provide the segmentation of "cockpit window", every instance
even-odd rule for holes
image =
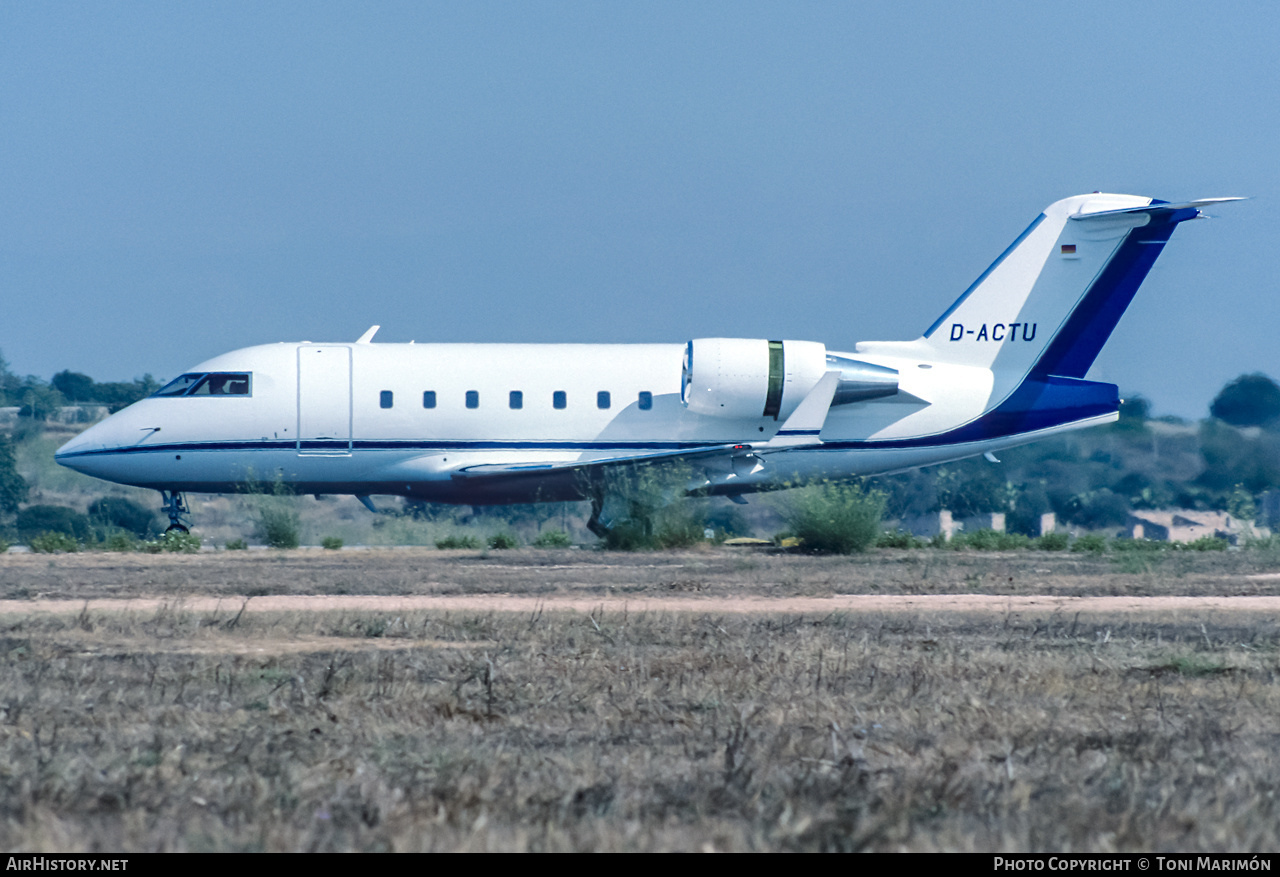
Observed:
[[[193,374],[185,374],[168,383],[153,395],[157,397],[172,396],[180,396],[185,394],[203,375],[198,373]]]
[[[185,374],[169,383],[154,395],[162,396],[251,396],[251,373],[209,373],[207,374]]]
[[[187,395],[195,396],[214,395],[238,395],[245,396],[249,395],[249,375],[242,373],[212,373],[205,376]]]

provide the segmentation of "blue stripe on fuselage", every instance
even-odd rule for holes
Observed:
[[[1119,403],[1116,385],[1052,376],[1024,381],[1000,406],[965,425],[940,434],[902,439],[815,442],[811,447],[835,450],[913,448],[954,445],[993,440],[1028,433],[1116,412]],[[735,443],[736,438],[705,442],[649,442],[535,441],[357,440],[351,443],[353,451],[382,450],[422,451],[611,451],[625,453],[700,449]],[[297,449],[297,442],[261,441],[192,442],[112,449],[96,449],[62,455],[62,459],[102,455],[148,453],[173,453],[207,451],[288,451]],[[346,451],[347,442],[334,442],[331,450]]]
[[[692,450],[734,443],[734,439],[702,442],[609,442],[545,441],[390,440],[322,441],[303,441],[303,451],[346,452],[349,446],[354,450],[432,450],[455,451],[488,450],[551,451],[567,450],[574,451],[600,450],[611,451]],[[58,455],[58,459],[120,454],[208,451],[298,451],[297,441],[241,441],[182,442],[114,448],[99,448]]]

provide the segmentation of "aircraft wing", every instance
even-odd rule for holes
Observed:
[[[530,463],[482,464],[466,467],[451,473],[454,480],[486,480],[517,479],[575,472],[587,477],[602,473],[610,468],[690,461],[720,455],[730,455],[751,449],[747,444],[719,444],[684,449],[638,453],[582,460]]]
[[[529,463],[495,464],[480,464],[463,468],[451,474],[455,480],[481,479],[491,480],[573,474],[589,479],[616,467],[631,467],[700,460],[718,456],[750,455],[755,451],[770,451],[820,443],[819,436],[840,378],[840,371],[830,371],[825,373],[771,440],[757,444],[727,443],[667,451],[647,452],[585,460]]]

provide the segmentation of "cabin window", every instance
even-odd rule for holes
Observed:
[[[567,405],[567,395],[565,391],[555,391],[553,394],[553,407],[556,409],[565,409]]]
[[[523,395],[522,391],[510,391],[509,398],[509,407],[512,409],[522,409],[523,405]]]
[[[653,403],[653,397],[651,392],[645,391],[640,391],[638,397],[638,408],[641,410],[651,410]]]
[[[388,390],[384,390],[380,392],[380,407],[383,409],[389,409],[393,407],[393,392]]]
[[[427,409],[436,408],[436,391],[424,391],[423,396],[423,407]]]
[[[476,409],[479,405],[479,391],[471,390],[466,392],[465,397],[465,404],[468,409]]]
[[[251,373],[213,373],[203,374],[193,373],[183,375],[166,385],[153,395],[158,396],[251,396]]]
[[[609,391],[599,391],[597,394],[597,406],[601,409],[608,409],[611,405],[611,399]]]

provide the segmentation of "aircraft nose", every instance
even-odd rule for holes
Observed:
[[[71,439],[60,447],[54,453],[54,459],[59,464],[78,471],[84,471],[83,463],[88,459],[84,456],[88,451],[105,449],[106,445],[101,424],[97,424],[84,431]]]
[[[100,446],[100,442],[95,442],[93,434],[98,427],[94,426],[77,435],[58,448],[54,454],[55,460],[62,462],[64,457],[70,457],[96,446]]]

